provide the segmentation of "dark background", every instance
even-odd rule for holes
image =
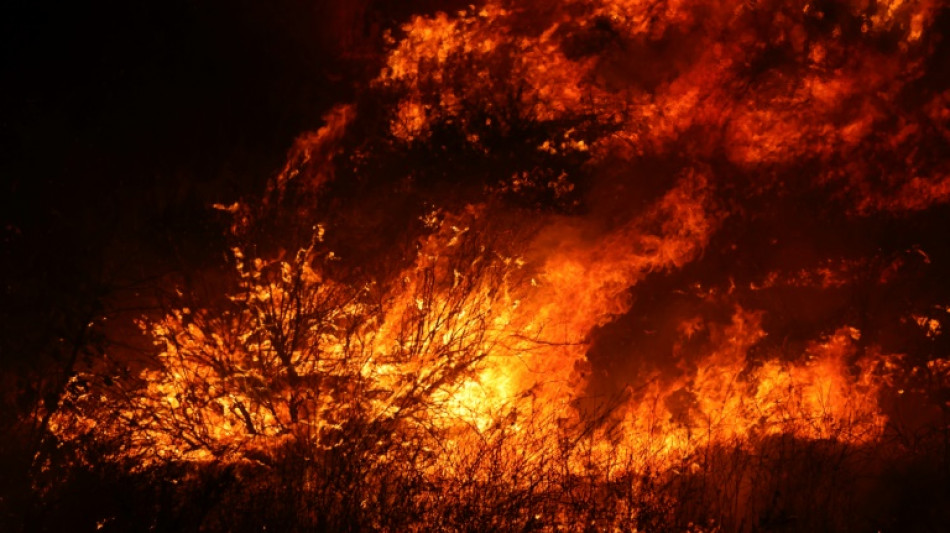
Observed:
[[[4,4],[0,16],[1,62],[0,92],[0,370],[18,372],[58,348],[49,346],[51,339],[70,336],[83,306],[97,306],[104,293],[145,280],[221,263],[227,222],[209,206],[261,195],[298,134],[320,127],[324,113],[335,103],[347,101],[378,72],[386,29],[396,30],[411,13],[425,12],[446,2],[330,1],[326,0],[121,2],[117,1],[54,3],[15,0]]]
[[[368,72],[365,59],[380,45],[379,30],[361,24],[368,6],[350,2],[351,13],[332,7],[330,2],[282,1],[274,2],[101,2],[91,5],[18,2],[5,8],[3,17],[2,214],[6,238],[60,240],[59,232],[70,233],[68,241],[82,240],[87,247],[150,225],[154,231],[187,234],[194,227],[178,228],[182,219],[195,216],[210,202],[227,201],[258,191],[279,166],[295,135],[317,126],[328,105],[345,97],[356,82]]]

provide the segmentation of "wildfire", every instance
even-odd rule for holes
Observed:
[[[366,91],[388,103],[381,112],[349,103],[328,114],[324,128],[300,137],[261,211],[286,209],[296,221],[347,203],[323,199],[348,186],[370,196],[360,179],[406,153],[423,150],[461,172],[474,160],[479,196],[435,206],[422,192],[419,212],[392,201],[412,229],[407,252],[381,277],[340,275],[348,258],[329,243],[348,243],[349,218],[330,223],[297,253],[255,258],[235,248],[236,285],[221,308],[179,309],[142,323],[159,353],[117,386],[105,386],[93,370],[74,378],[74,399],[90,417],[55,420],[55,430],[66,439],[88,434],[123,435],[117,455],[144,467],[164,461],[264,462],[289,445],[409,461],[433,480],[471,474],[489,480],[498,464],[517,471],[546,468],[566,455],[562,476],[581,476],[594,469],[610,480],[629,472],[693,472],[712,468],[711,449],[753,450],[779,438],[863,446],[882,440],[889,423],[885,397],[904,376],[897,355],[867,336],[874,323],[843,311],[816,327],[770,299],[796,292],[830,299],[892,284],[922,250],[893,257],[828,252],[790,230],[763,237],[793,205],[825,197],[836,221],[912,215],[950,200],[946,158],[932,157],[950,138],[945,90],[917,108],[902,96],[924,77],[935,45],[930,36],[939,5],[933,2],[782,3],[573,0],[546,6],[493,0],[458,12],[414,17],[392,36],[384,67]],[[394,180],[386,194],[452,178],[421,164]],[[933,339],[942,334],[939,312],[901,318]],[[234,206],[236,235],[255,224],[256,208]],[[671,312],[640,297],[649,290],[687,303]],[[627,324],[629,343],[609,340],[615,324]],[[483,449],[497,450],[492,462],[476,463]],[[779,250],[772,257],[744,251],[756,247]],[[785,320],[800,329],[789,333],[773,323]],[[934,355],[927,368],[947,367]]]

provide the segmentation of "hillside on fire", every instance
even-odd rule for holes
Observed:
[[[3,138],[0,263],[0,531],[387,532],[935,532],[950,529],[950,5],[940,0],[700,1],[687,0],[277,1],[174,1],[160,5],[16,6],[4,26]]]

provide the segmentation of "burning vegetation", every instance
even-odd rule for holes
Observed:
[[[56,495],[57,483],[44,473],[63,468],[118,471],[148,502],[149,522],[132,526],[129,517],[103,517],[102,529],[348,531],[815,531],[938,530],[949,525],[950,355],[943,328],[950,312],[948,225],[950,124],[945,5],[934,1],[779,2],[578,0],[528,3],[494,0],[413,17],[389,32],[380,70],[353,100],[334,107],[319,130],[299,136],[283,168],[261,196],[218,208],[231,225],[227,273],[193,272],[160,312],[137,318],[149,349],[107,351],[71,367],[59,400],[40,405],[21,422],[41,428],[43,445],[34,458],[35,492]]]

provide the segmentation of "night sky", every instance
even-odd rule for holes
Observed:
[[[301,1],[255,2],[176,2],[6,3],[2,18],[2,85],[0,89],[0,222],[2,254],[4,364],[12,364],[46,342],[49,332],[36,325],[53,322],[61,309],[96,297],[90,293],[106,279],[142,279],[219,260],[222,247],[209,245],[222,237],[223,227],[209,206],[261,193],[267,181],[278,171],[295,136],[317,126],[329,106],[346,97],[374,71],[384,24],[394,25],[401,15],[376,11],[366,2],[346,3]]]
[[[128,231],[128,225],[145,226],[177,209],[187,210],[212,200],[225,201],[258,189],[278,167],[294,136],[316,125],[328,105],[346,94],[356,75],[346,54],[372,48],[373,35],[348,35],[333,9],[314,2],[276,2],[266,6],[251,2],[102,3],[65,7],[19,1],[4,17],[3,146],[4,223],[25,231]],[[101,239],[88,234],[89,245]]]

